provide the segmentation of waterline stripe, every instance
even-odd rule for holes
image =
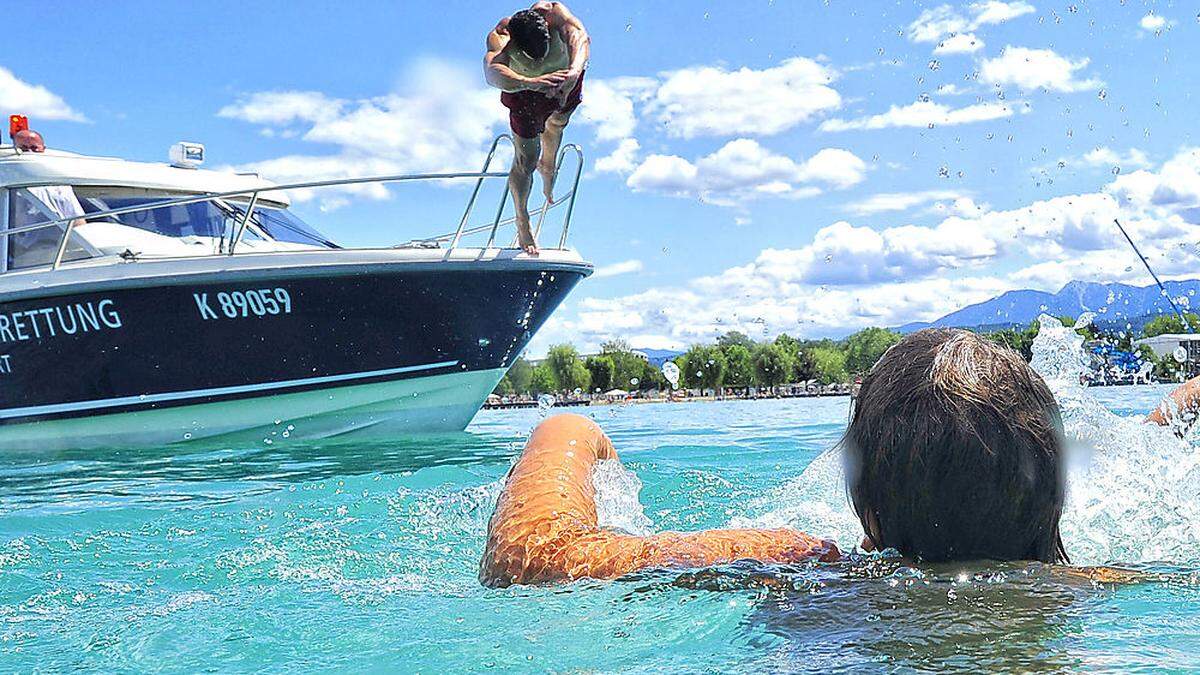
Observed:
[[[248,385],[242,385],[207,389],[123,397],[119,398],[8,409],[0,411],[0,419],[4,419],[117,407],[145,403],[165,402],[191,398],[197,398],[282,389],[353,380],[443,368],[458,365],[459,360],[354,373]]]

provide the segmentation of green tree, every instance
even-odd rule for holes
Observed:
[[[530,379],[532,375],[533,366],[522,356],[515,361],[498,384],[494,393],[501,395],[509,395],[530,392]]]
[[[717,338],[716,345],[724,351],[733,346],[741,346],[750,351],[756,344],[746,335],[738,331],[729,331]]]
[[[590,385],[590,374],[580,359],[577,351],[574,346],[567,344],[559,344],[551,347],[548,351],[545,363],[552,372],[559,390],[572,390],[576,389],[587,390]]]
[[[724,381],[725,386],[740,387],[748,387],[756,384],[755,366],[751,349],[741,344],[733,344],[723,349],[726,360],[726,371]]]
[[[585,365],[591,376],[591,387],[602,391],[607,391],[613,388],[613,383],[616,372],[616,367],[612,358],[607,355],[591,356],[585,361]]]
[[[1032,359],[1032,343],[1038,332],[1037,321],[1024,328],[1008,328],[985,333],[984,337],[996,343],[1010,348],[1021,353],[1027,361]]]
[[[641,380],[644,372],[646,361],[643,357],[633,352],[627,342],[618,339],[602,343],[601,354],[610,358],[614,364],[614,374],[611,384],[613,388],[632,389],[641,387]],[[638,380],[638,385],[633,384],[634,379]]]
[[[537,394],[558,392],[560,388],[552,370],[547,363],[543,362],[532,369],[530,385],[531,393]]]
[[[669,385],[660,368],[653,365],[646,361],[642,361],[643,365],[642,375],[639,378],[638,389],[643,391],[654,390],[665,390]]]
[[[682,378],[686,386],[690,388],[709,389],[718,390],[723,384],[727,364],[725,356],[719,348],[709,345],[693,345],[683,356],[685,367],[682,368]]]
[[[791,357],[784,348],[774,343],[765,343],[757,346],[753,357],[754,369],[759,383],[766,387],[774,388],[788,381],[792,370]]]
[[[816,368],[811,354],[811,350],[806,348],[801,348],[794,357],[792,366],[793,372],[791,377],[792,381],[806,381],[817,379]]]
[[[846,341],[846,369],[853,373],[864,373],[870,370],[884,353],[892,346],[901,340],[902,336],[898,333],[887,329],[871,327],[858,332],[848,337]]]
[[[778,335],[774,343],[788,355],[791,365],[791,371],[788,376],[788,381],[798,381],[812,379],[811,359],[807,357],[801,342],[785,333]]]
[[[1173,314],[1162,314],[1147,322],[1141,331],[1145,337],[1152,337],[1165,334],[1181,334],[1189,332],[1177,315]],[[1200,316],[1193,313],[1185,313],[1188,322],[1193,328],[1200,327]]]
[[[849,377],[846,366],[847,360],[846,353],[834,347],[820,346],[808,350],[813,362],[815,378],[824,384],[830,384],[848,381]]]

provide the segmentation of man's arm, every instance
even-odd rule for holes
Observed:
[[[487,35],[487,49],[484,62],[485,68],[485,78],[488,83],[497,88],[507,91],[516,91],[525,88],[524,84],[525,78],[512,71],[508,66],[508,58],[505,50],[510,40],[507,27],[508,18],[501,20],[493,30]]]
[[[500,21],[487,38],[487,50],[484,63],[486,81],[493,86],[507,92],[530,90],[542,92],[553,91],[565,79],[565,72],[550,73],[536,78],[528,78],[517,73],[508,67],[509,59],[505,50],[510,40],[507,27],[508,17]]]
[[[1197,420],[1197,415],[1200,410],[1200,376],[1190,380],[1176,389],[1154,410],[1147,417],[1147,421],[1163,426],[1172,426],[1180,436],[1187,431]]]
[[[539,2],[533,7],[546,9],[549,24],[553,30],[559,30],[567,47],[570,60],[565,79],[557,88],[556,94],[564,99],[574,89],[579,79],[586,68],[590,57],[590,37],[581,21],[561,2]]]
[[[577,77],[587,66],[590,55],[590,37],[581,21],[561,2],[537,3],[549,5],[549,19],[551,26],[556,27],[561,33],[567,46],[570,59],[569,71]]]

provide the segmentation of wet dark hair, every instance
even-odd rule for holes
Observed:
[[[508,23],[508,31],[512,39],[521,50],[531,57],[537,59],[543,58],[547,54],[550,44],[550,36],[549,29],[546,19],[540,12],[530,9],[526,9],[518,12],[511,16]]]
[[[877,550],[893,548],[905,556],[928,562],[979,560],[1033,560],[1051,563],[1068,563],[1058,526],[1065,499],[1064,445],[1060,412],[1050,389],[1018,353],[963,330],[927,329],[907,336],[886,353],[862,382],[843,444],[851,502],[868,537]]]

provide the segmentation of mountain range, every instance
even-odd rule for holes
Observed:
[[[1056,293],[1032,290],[1009,291],[989,300],[960,309],[931,322],[916,322],[903,325],[895,330],[906,333],[929,327],[954,327],[990,330],[1028,325],[1041,314],[1077,317],[1086,312],[1095,312],[1094,324],[1099,328],[1122,329],[1128,324],[1137,331],[1147,322],[1160,314],[1173,312],[1170,305],[1156,285],[1139,287],[1118,283],[1103,283],[1071,281]],[[1171,298],[1175,298],[1184,311],[1189,311],[1188,302],[1200,289],[1200,280],[1167,281],[1163,284]]]

